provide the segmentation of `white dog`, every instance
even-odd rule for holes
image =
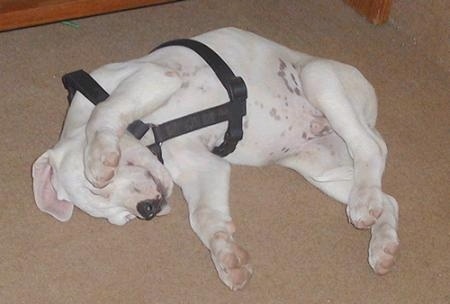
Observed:
[[[346,205],[348,218],[359,229],[370,228],[369,263],[376,273],[383,274],[390,270],[399,244],[397,233],[398,207],[394,198],[382,192],[381,186],[387,151],[385,143],[375,128],[377,104],[373,88],[357,69],[348,65],[307,55],[290,49],[251,33],[233,28],[224,28],[193,37],[215,50],[237,75],[244,79],[248,89],[247,114],[243,119],[243,139],[239,141],[234,152],[223,158],[209,152],[223,141],[228,124],[224,122],[171,139],[162,144],[163,165],[145,146],[155,141],[150,131],[139,141],[127,133],[127,126],[136,119],[157,124],[227,102],[227,93],[208,64],[197,54],[188,48],[177,46],[162,48],[142,58],[104,66],[90,74],[111,96],[95,107],[80,93],[76,94],[69,109],[60,139],[56,145],[37,159],[33,166],[33,188],[38,208],[65,222],[71,217],[74,205],[93,216],[106,218],[113,224],[121,225],[136,217],[150,218],[139,206],[141,202],[158,202],[162,209],[159,215],[168,213],[170,209],[165,200],[170,195],[173,182],[181,187],[188,206],[191,226],[210,253],[221,280],[233,290],[242,288],[249,279],[252,272],[247,252],[232,240],[235,230],[229,209],[229,189],[230,163],[257,166],[275,163],[296,170],[317,188]]]

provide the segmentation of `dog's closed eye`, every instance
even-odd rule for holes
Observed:
[[[135,186],[133,187],[133,191],[137,193],[141,193],[142,191],[140,189]]]

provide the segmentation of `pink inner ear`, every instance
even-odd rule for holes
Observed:
[[[40,210],[51,215],[60,221],[66,221],[71,218],[73,210],[73,204],[65,200],[58,200],[56,192],[51,183],[51,178],[53,174],[53,171],[47,157],[41,156],[35,163],[33,166],[33,188],[36,204]]]

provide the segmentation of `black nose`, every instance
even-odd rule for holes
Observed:
[[[156,199],[152,200],[148,199],[142,201],[138,203],[136,208],[137,208],[138,213],[141,215],[143,219],[147,220],[151,220],[153,218],[161,211],[162,207],[162,199]]]

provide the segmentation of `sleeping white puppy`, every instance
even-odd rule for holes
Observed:
[[[230,101],[226,91],[208,64],[197,54],[188,48],[177,46],[162,48],[142,58],[104,66],[90,74],[111,95],[96,107],[80,93],[76,93],[68,112],[60,139],[56,145],[37,159],[33,166],[33,189],[38,207],[61,221],[70,219],[74,205],[93,216],[106,218],[113,224],[121,225],[136,217],[146,219],[169,212],[166,201],[174,183],[181,187],[188,205],[191,226],[210,253],[221,280],[233,290],[242,288],[249,279],[252,272],[247,252],[232,239],[235,230],[229,209],[229,188],[230,164],[261,166],[275,163],[295,170],[322,191],[346,205],[348,218],[356,228],[371,229],[372,235],[369,246],[369,263],[376,273],[383,274],[391,269],[399,243],[397,234],[398,208],[396,200],[382,191],[381,182],[387,151],[385,143],[375,128],[377,101],[373,88],[357,69],[348,65],[307,55],[290,49],[251,33],[233,28],[224,28],[193,37],[216,51],[234,72],[245,80],[248,92],[247,113],[243,120],[243,137],[232,153],[222,158],[210,152],[222,142],[227,128],[226,121],[166,141],[161,145],[164,165],[144,146],[154,143],[154,135],[148,131],[140,142],[127,133],[127,125],[136,120],[157,124]]]

